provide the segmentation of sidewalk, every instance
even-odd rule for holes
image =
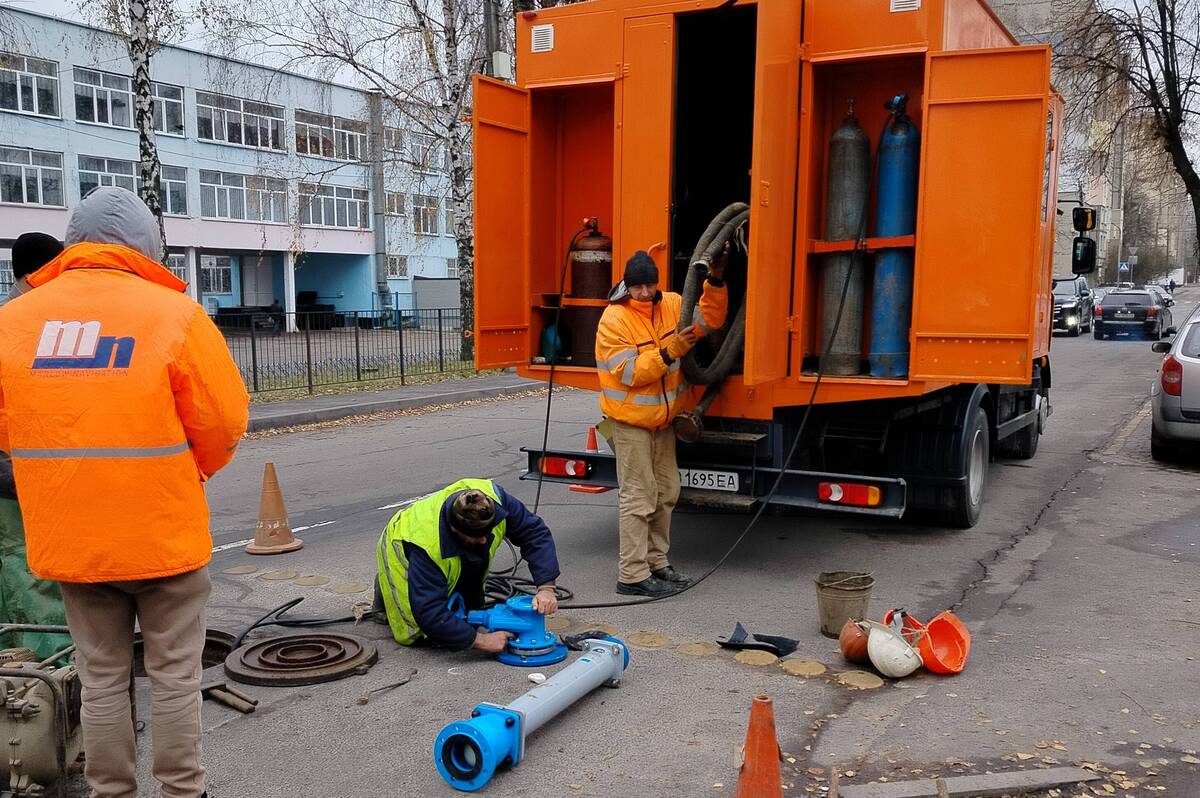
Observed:
[[[324,395],[251,405],[248,432],[256,432],[300,425],[330,421],[380,412],[414,409],[457,402],[506,396],[540,387],[545,383],[523,378],[513,373],[461,379],[444,382],[414,385],[384,390],[335,395]]]

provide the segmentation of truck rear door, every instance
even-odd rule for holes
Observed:
[[[746,294],[746,348],[744,356],[744,384],[756,385],[780,378],[787,374],[789,333],[787,327],[795,253],[796,198],[802,22],[802,3],[791,0],[759,0],[757,14],[756,87],[753,140],[748,284]]]
[[[943,52],[927,55],[924,120],[914,283],[912,379],[1021,384],[1030,382],[1035,320],[1051,310],[1041,281],[1043,229],[1053,229],[1056,126],[1050,92],[1050,49],[1046,45]]]
[[[530,311],[529,266],[527,240],[530,183],[528,146],[530,93],[511,84],[477,75],[474,79],[474,112],[472,120],[474,143],[475,195],[474,219],[475,343],[476,368],[483,369],[506,367],[530,362]]]

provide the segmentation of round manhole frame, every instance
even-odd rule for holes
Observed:
[[[224,662],[225,673],[232,680],[246,684],[274,687],[310,685],[333,681],[350,676],[363,674],[378,661],[378,648],[372,641],[361,637],[341,633],[323,632],[274,637],[247,644],[229,653]],[[330,650],[331,645],[338,653],[334,656],[322,657],[321,652]],[[306,657],[295,653],[310,649],[316,654]]]

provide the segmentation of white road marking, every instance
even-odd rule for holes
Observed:
[[[421,500],[433,495],[433,492],[399,502],[379,507],[375,510],[390,510],[409,506]],[[215,554],[225,551],[245,546],[253,542],[254,538],[241,540],[215,546],[210,553]],[[292,531],[296,533],[311,529],[327,526],[336,523],[336,520],[323,521],[310,525],[294,527]]]

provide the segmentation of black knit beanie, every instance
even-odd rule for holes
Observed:
[[[626,287],[655,284],[659,283],[659,271],[653,260],[645,251],[639,250],[630,257],[626,264],[623,278]]]
[[[22,233],[15,241],[11,250],[11,257],[12,269],[14,278],[19,279],[33,273],[59,255],[64,249],[63,244],[50,235],[38,232]]]

